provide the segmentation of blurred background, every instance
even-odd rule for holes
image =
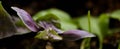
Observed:
[[[71,17],[72,18],[81,17],[79,16],[87,15],[89,9],[91,11],[91,15],[95,17],[101,16],[99,15],[105,13],[110,13],[116,10],[119,10],[120,8],[120,0],[1,0],[2,2],[2,4],[5,9],[10,15],[15,15],[16,17],[16,12],[11,9],[10,7],[12,6],[16,6],[25,10],[33,16],[35,14],[40,11],[52,8],[56,8],[64,11],[68,13]],[[1,48],[0,49],[30,49],[28,48],[26,47],[32,47],[31,49],[33,48],[34,49],[80,49],[80,44],[83,39],[79,40],[74,42],[68,41],[51,42],[52,43],[52,47],[51,44],[47,43],[43,40],[35,39],[32,37],[31,39],[29,36],[25,38],[23,37],[21,37],[25,39],[22,39],[16,40],[15,41],[16,37],[10,37],[9,39],[5,39],[1,40],[0,41]],[[118,49],[118,42],[117,44],[116,40],[120,39],[120,32],[116,32],[118,33],[114,33],[112,34],[114,35],[110,36],[104,38],[103,49]],[[119,28],[120,26],[120,21],[116,19],[110,18],[110,23],[109,28]],[[99,42],[97,37],[93,38],[92,37],[91,48],[92,49],[98,49],[99,43]],[[10,40],[13,39],[15,40]],[[48,46],[45,45],[47,44]],[[47,47],[49,48],[46,48]]]
[[[9,14],[10,13],[13,11],[11,10],[10,9],[11,6],[16,6],[21,8],[25,8],[30,14],[31,12],[31,15],[33,15],[37,12],[41,10],[43,10],[51,8],[57,8],[62,10],[68,13],[73,17],[74,17],[87,14],[87,11],[90,10],[91,11],[91,15],[98,15],[102,13],[111,12],[115,10],[120,9],[120,5],[119,7],[120,3],[120,1],[118,0],[73,0],[75,1],[71,0],[2,0],[3,4],[4,7],[5,5],[5,9],[8,10]]]

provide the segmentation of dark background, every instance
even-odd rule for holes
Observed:
[[[87,11],[90,10],[92,15],[96,15],[94,16],[101,14],[101,13],[110,12],[115,10],[120,9],[120,0],[2,0],[4,7],[5,5],[6,11],[7,9],[10,14],[12,11],[11,9],[10,11],[10,7],[12,6],[16,6],[22,8],[24,8],[30,12],[32,16],[33,15],[37,12],[41,10],[43,10],[51,8],[57,8],[67,12],[68,13],[73,17],[79,16],[82,15],[87,14]]]
[[[84,15],[86,15],[89,9],[91,11],[91,15],[95,16],[99,16],[102,13],[106,13],[111,12],[115,10],[120,9],[120,0],[1,0],[3,5],[7,12],[11,14],[12,15],[16,15],[16,12],[11,9],[10,7],[12,6],[16,6],[25,10],[31,14],[32,15],[33,15],[39,11],[51,8],[57,8],[62,10],[66,12],[72,16],[70,17],[74,17],[72,18]],[[31,49],[29,48],[38,49],[45,49],[46,43],[47,45],[46,41],[37,39],[34,39],[34,35],[35,36],[31,31],[31,33],[23,35],[18,36],[14,36],[0,40],[0,49]],[[51,42],[54,48],[55,49],[79,49],[80,44],[82,40],[83,39],[73,42],[67,41]],[[118,34],[113,35],[112,37],[108,37],[104,40],[106,41],[107,41],[107,42],[103,44],[103,49],[117,49],[117,45],[115,41],[116,41],[116,35]],[[91,49],[98,49],[98,39],[96,38],[92,38],[91,47]],[[110,19],[110,27],[114,27],[112,28],[120,26],[120,22],[114,19]]]

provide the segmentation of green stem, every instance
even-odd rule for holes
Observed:
[[[88,11],[88,22],[89,32],[91,32],[91,27],[90,16],[90,11]]]
[[[80,49],[90,49],[90,42],[91,38],[87,38],[85,39],[84,39],[81,45]],[[89,32],[91,32],[91,28],[90,15],[90,11],[88,11],[88,26]]]
[[[91,32],[91,27],[90,16],[90,11],[88,11],[88,22],[89,32]],[[99,37],[100,43],[99,49],[102,49],[102,39],[100,38]],[[89,44],[91,39],[91,38],[89,38],[88,41]],[[89,46],[89,45],[88,44],[88,46]]]
[[[102,49],[103,38],[102,40],[103,37],[100,38],[100,35],[99,38],[99,49]]]
[[[85,49],[85,46],[87,39],[84,39],[81,44],[80,49]]]
[[[91,34],[91,24],[90,20],[91,14],[90,16],[90,11],[88,11],[88,21],[89,31]],[[90,42],[91,38],[88,38],[87,47],[90,49]]]

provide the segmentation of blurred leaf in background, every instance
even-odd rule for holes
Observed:
[[[98,24],[98,18],[92,17],[90,17],[91,25],[91,33],[95,33],[94,34],[102,36],[101,33],[101,31]],[[82,16],[84,17],[80,17],[78,20],[78,22],[79,28],[80,28],[84,30],[89,31],[88,26],[89,28],[88,23],[88,17],[86,16]]]
[[[101,14],[99,17],[98,22],[100,29],[101,32],[103,36],[109,35],[109,31],[108,33],[109,27],[109,16],[106,14]]]
[[[52,17],[50,19],[56,18],[55,17],[59,19],[59,22],[61,27],[59,27],[63,30],[77,29],[77,27],[73,22],[70,17],[67,13],[63,11],[58,9],[52,8],[53,9],[49,9],[47,10],[41,11],[34,15],[33,18],[34,20],[39,21],[42,17],[45,18],[50,17],[48,16],[44,16],[50,14],[52,14],[50,16]]]
[[[9,37],[13,35],[17,32],[16,29],[15,24],[13,22],[11,17],[3,7],[0,1],[0,40],[2,38]]]
[[[99,24],[98,19],[98,18],[91,16],[89,22],[90,20],[90,26],[91,24],[90,28],[91,26],[91,33],[96,34],[98,36],[100,44],[100,48],[102,48],[101,45],[102,47],[103,35],[102,35],[98,22]],[[79,28],[83,29],[84,30],[89,31],[88,27],[89,29],[88,21],[88,17],[86,16],[84,16],[76,19],[78,19],[78,24]]]
[[[103,14],[98,18],[99,17],[95,17],[91,16],[89,22],[90,20],[91,29],[91,33],[93,33],[97,35],[99,39],[100,44],[100,48],[102,48],[101,45],[102,47],[102,43],[104,38],[103,37],[108,33],[109,23],[109,17],[107,15]],[[82,17],[76,19],[78,19],[78,24],[79,28],[83,29],[84,30],[89,31],[88,26],[89,28],[88,21],[88,17],[86,16]]]
[[[112,13],[109,13],[109,16],[113,18],[118,19],[120,22],[120,10],[115,10],[117,11],[113,11]]]

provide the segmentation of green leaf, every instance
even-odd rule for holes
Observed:
[[[48,11],[55,15],[62,21],[70,21],[71,19],[69,14],[61,10],[54,8],[53,8]]]
[[[49,35],[50,40],[62,40],[62,37],[58,35],[58,34],[55,30],[51,29],[48,31],[50,32]]]
[[[50,28],[48,29],[43,30],[45,31],[41,31],[34,37],[40,39],[41,39],[54,41],[55,40],[62,40],[62,37],[61,37],[56,33],[57,32]]]
[[[90,17],[90,22],[91,20],[90,24],[91,22],[91,32],[98,35],[101,34],[101,31],[99,27],[97,18],[93,17]],[[85,15],[85,17],[80,17],[78,20],[79,27],[84,30],[89,31],[88,26],[89,28],[88,23],[88,19]]]
[[[77,25],[72,22],[73,21],[69,22],[62,21],[60,22],[61,24],[61,29],[66,31],[69,30],[77,29]]]
[[[15,25],[19,26],[20,27],[25,27],[24,23],[20,20],[19,19],[16,23],[15,21]]]
[[[40,17],[44,17],[48,12],[45,10],[43,11],[41,11],[37,13],[33,16],[33,18],[35,21],[39,20]]]
[[[58,23],[53,24],[55,25],[55,26],[64,30],[77,29],[77,27],[73,22],[72,20],[71,22],[71,19],[69,15],[65,12],[62,11],[58,9],[53,8],[51,9],[50,9],[38,12],[38,13],[33,16],[33,19],[37,21],[42,21],[40,20],[44,21],[48,20],[49,21],[54,19],[54,20],[58,22]]]
[[[90,18],[91,29],[91,33],[96,34],[97,35],[99,39],[100,45],[99,44],[100,48],[98,49],[102,49],[103,36],[99,27],[98,20],[97,19],[99,18],[91,17]],[[88,23],[88,19],[87,16],[83,16],[85,17],[80,17],[78,20],[78,24],[80,28],[84,30],[89,31],[88,27],[89,27]]]
[[[60,21],[58,17],[52,13],[51,13],[46,10],[44,11],[39,12],[33,16],[33,19],[38,22],[41,21],[46,21],[50,22],[55,21],[53,22],[56,27],[61,28]]]
[[[69,21],[70,20],[70,16],[65,12],[62,12],[64,11],[57,9],[54,8],[50,9],[38,12],[38,13],[33,16],[33,19],[36,20],[43,19],[40,17],[46,18],[48,18],[44,16],[47,15],[47,17],[49,13],[50,14],[55,15],[50,17],[56,18],[57,17],[62,21]]]
[[[23,20],[21,20],[17,17],[13,17],[15,16],[12,17],[16,26],[17,30],[17,31],[16,35],[25,34],[30,32],[30,30],[26,27],[22,21]]]
[[[3,38],[8,37],[13,35],[17,32],[16,29],[14,22],[13,22],[11,17],[3,7],[1,1],[0,2],[0,39]]]
[[[37,15],[33,17],[34,21],[36,19],[37,22],[41,21],[52,22],[53,22],[56,27],[61,28],[60,25],[61,27],[59,18],[55,15],[50,13],[47,13],[43,15],[42,16],[42,11],[41,14],[40,12],[41,16],[40,16]]]
[[[109,27],[109,16],[105,14],[101,14],[99,18],[99,25],[102,35],[105,35],[103,36],[110,34],[108,33]]]
[[[50,13],[47,13],[45,15],[42,15],[42,16],[35,16],[33,17],[35,19],[36,17],[40,17],[36,21],[50,21],[50,20],[56,20],[56,21],[60,19],[55,15]],[[34,17],[35,17],[35,18]]]
[[[43,31],[38,32],[38,34],[34,37],[40,39],[48,40],[48,38],[47,31],[45,30]]]
[[[120,20],[120,10],[117,10],[109,14],[112,18],[114,18]]]

